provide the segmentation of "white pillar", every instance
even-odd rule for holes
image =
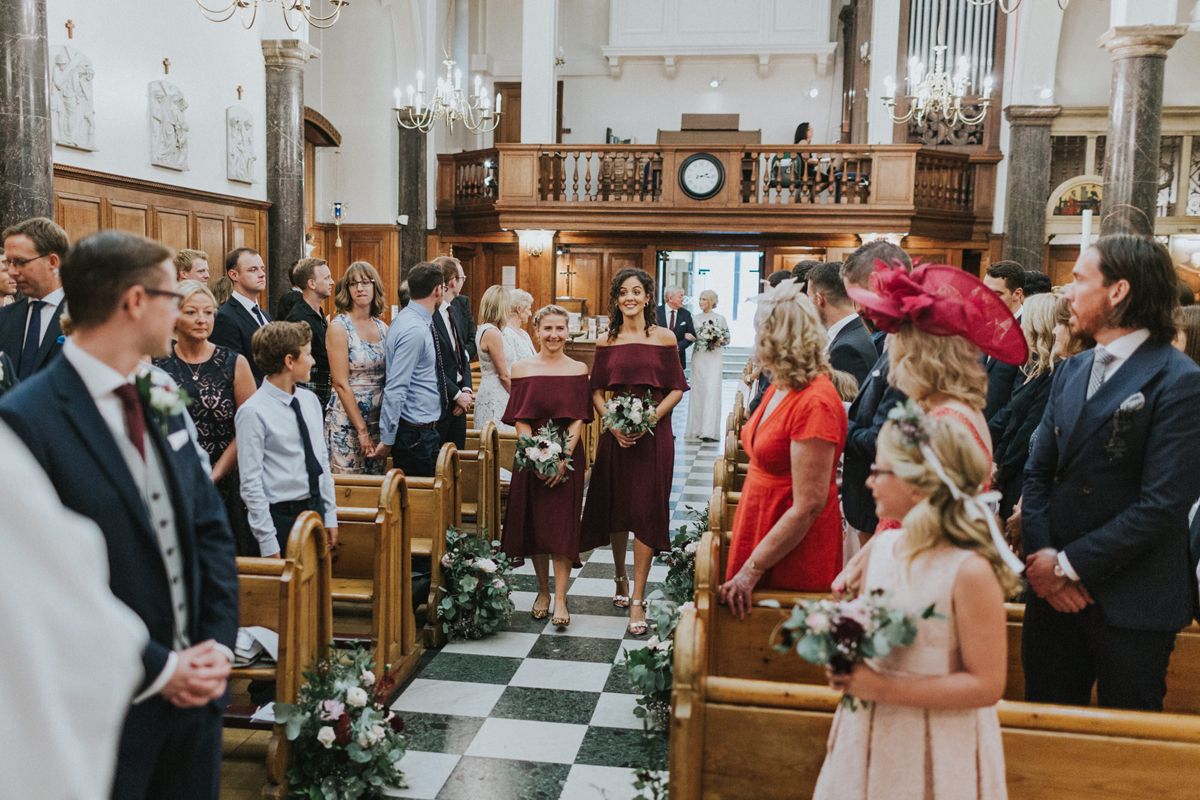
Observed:
[[[1137,25],[1173,25],[1177,23],[1178,7],[1178,0],[1112,0],[1110,10],[1110,25],[1114,27]]]
[[[554,143],[556,136],[556,84],[555,61],[557,53],[557,22],[558,0],[523,0],[521,99],[521,143]]]
[[[875,0],[873,7],[870,75],[869,87],[867,143],[872,144],[893,144],[894,124],[888,115],[881,98],[885,96],[885,78],[890,77],[895,81],[898,96],[903,94],[905,86],[906,67],[897,68],[899,52],[897,31],[900,25],[901,0]]]

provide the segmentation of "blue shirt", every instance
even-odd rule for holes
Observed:
[[[381,443],[394,445],[400,420],[416,424],[426,424],[437,421],[441,416],[441,399],[437,366],[437,356],[432,329],[433,319],[431,312],[416,302],[411,302],[395,319],[386,336],[386,379],[380,421]]]

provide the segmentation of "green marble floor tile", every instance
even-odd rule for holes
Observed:
[[[570,770],[570,765],[463,756],[437,796],[439,800],[558,800]]]
[[[508,579],[514,591],[534,592],[538,592],[538,583],[536,575],[513,575]]]
[[[521,663],[521,659],[456,653],[440,652],[418,676],[423,679],[494,684],[507,684],[515,674]]]
[[[617,662],[612,668],[603,691],[609,693],[636,694],[642,694],[630,681],[628,674],[627,668],[623,662]]]
[[[491,711],[490,717],[576,724],[589,724],[599,698],[599,693],[520,687],[509,686]]]
[[[396,712],[404,721],[409,750],[455,754],[463,754],[484,722],[484,718],[411,712]]]
[[[574,763],[625,768],[634,768],[642,764],[647,757],[644,735],[642,730],[594,727],[590,727],[586,733]],[[651,746],[654,750],[654,754],[665,758],[668,745],[668,737],[653,737]]]
[[[529,654],[528,658],[600,663],[612,663],[620,647],[620,640],[612,639],[550,635],[542,635],[535,643]]]
[[[529,611],[516,611],[510,618],[505,629],[506,631],[522,633],[536,633],[540,634],[545,628],[548,621],[549,617],[539,620],[534,620]]]
[[[573,614],[577,614],[601,616],[628,616],[628,609],[621,609],[613,606],[611,597],[601,597],[577,595],[569,595],[568,600],[568,609]]]

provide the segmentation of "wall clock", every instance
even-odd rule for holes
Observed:
[[[706,153],[695,153],[684,160],[679,169],[679,185],[689,197],[698,200],[706,200],[716,195],[722,189],[725,177],[722,163],[717,157]]]

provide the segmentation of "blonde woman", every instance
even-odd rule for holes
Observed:
[[[722,599],[740,619],[750,610],[752,593],[757,587],[826,593],[842,565],[842,528],[836,481],[837,465],[846,440],[848,421],[841,398],[831,382],[825,332],[810,301],[795,283],[785,283],[760,296],[755,322],[757,330],[756,356],[772,379],[759,407],[743,427],[741,441],[750,458],[749,470],[737,508]]]
[[[698,343],[693,356],[689,381],[692,388],[689,401],[685,438],[699,438],[704,441],[715,442],[720,440],[722,425],[721,407],[724,348],[720,346],[710,349],[701,349],[702,345]],[[698,301],[701,313],[693,317],[694,328],[699,332],[707,322],[728,333],[729,327],[725,318],[714,311],[718,303],[718,295],[709,289],[699,295]]]
[[[995,704],[1003,697],[1007,672],[1007,639],[1004,600],[1020,590],[1019,561],[998,547],[999,531],[986,522],[977,488],[986,480],[989,464],[968,429],[950,420],[927,417],[909,403],[900,422],[890,420],[882,427],[869,483],[880,516],[903,519],[903,528],[876,534],[860,553],[866,577],[853,590],[885,590],[897,607],[912,611],[934,604],[935,616],[918,621],[917,645],[893,649],[886,657],[857,665],[849,675],[829,675],[830,685],[870,704],[856,712],[843,707],[834,716],[827,754],[814,793],[814,800],[867,800],[882,797],[923,797],[938,800],[1003,800],[1007,797],[1003,748]]]
[[[511,341],[515,343],[516,350],[509,366],[516,361],[531,357],[536,353],[533,343],[524,326],[529,323],[533,313],[533,296],[522,289],[511,290],[512,305],[509,310],[508,325],[504,332],[506,336],[506,342]]]
[[[1029,357],[1015,386],[1010,401],[989,420],[990,431],[995,447],[993,456],[994,468],[993,484],[1002,494],[1000,505],[1000,518],[1007,521],[1021,495],[1025,467],[1031,448],[1031,439],[1041,421],[1049,397],[1055,365],[1063,358],[1055,344],[1056,311],[1060,300],[1050,293],[1028,297],[1023,306],[1021,324],[1029,347]]]
[[[480,301],[478,323],[475,340],[481,371],[481,380],[474,408],[474,427],[481,430],[488,421],[496,422],[499,431],[514,432],[514,428],[501,422],[511,391],[510,369],[515,362],[519,337],[516,330],[509,327],[508,322],[513,304],[512,293],[503,286],[494,285],[486,290]]]
[[[383,474],[386,460],[369,458],[365,454],[373,450],[378,439],[386,366],[384,340],[388,327],[379,317],[384,312],[385,300],[380,277],[374,267],[364,260],[352,263],[337,285],[334,298],[338,314],[329,324],[326,340],[333,390],[327,409],[325,428],[331,473]]]

